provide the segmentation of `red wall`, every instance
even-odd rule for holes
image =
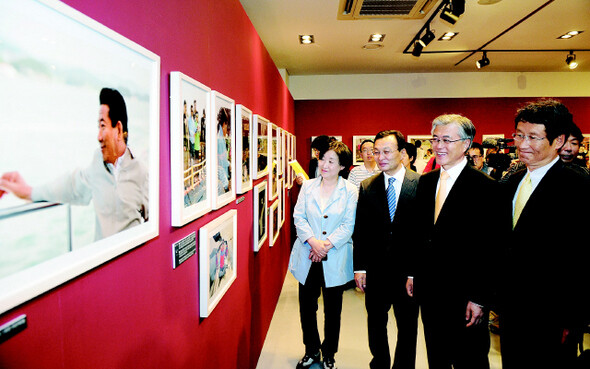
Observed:
[[[475,141],[482,142],[482,134],[503,134],[508,138],[514,131],[514,117],[518,108],[528,102],[537,98],[450,98],[448,99],[369,99],[339,100],[308,100],[295,102],[295,133],[297,137],[297,157],[299,162],[306,163],[310,160],[310,137],[324,134],[332,136],[337,135],[342,136],[343,142],[351,148],[353,135],[374,135],[384,129],[398,129],[405,135],[429,135],[432,121],[436,116],[447,113],[456,113],[464,115],[472,120],[477,130]],[[590,133],[590,98],[586,97],[557,98],[564,103],[572,113],[575,121],[584,133]]]
[[[160,148],[160,214],[159,237],[31,301],[0,316],[0,325],[21,314],[28,316],[28,328],[0,346],[0,368],[255,368],[283,282],[290,250],[290,218],[286,219],[278,243],[269,249],[268,240],[257,255],[252,252],[252,191],[248,192],[240,205],[234,202],[181,228],[170,227],[170,199],[169,72],[180,71],[231,98],[289,131],[294,133],[294,102],[270,57],[238,0],[65,0],[67,4],[157,54],[161,57]],[[193,256],[176,270],[172,270],[171,245],[230,209],[238,210],[238,262],[237,279],[208,318],[199,320],[198,289],[198,255]]]

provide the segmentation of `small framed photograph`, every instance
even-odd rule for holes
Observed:
[[[212,168],[213,173],[209,177],[208,185],[210,185],[212,190],[212,205],[213,209],[218,209],[236,199],[235,182],[235,139],[234,135],[235,129],[235,116],[234,112],[235,106],[234,100],[216,91],[211,91],[211,105],[212,123],[213,129],[209,129],[209,139],[214,148],[211,156]]]
[[[278,128],[275,124],[268,122],[268,140],[269,144],[268,147],[269,169],[268,182],[269,180],[269,201],[277,198],[278,194],[278,180],[279,160],[278,156],[279,142],[279,133]]]
[[[236,105],[236,140],[235,144],[236,150],[236,194],[243,194],[252,189],[252,178],[251,174],[252,170],[250,157],[253,151],[252,128],[252,112],[242,105]]]
[[[205,133],[211,129],[209,109],[210,89],[197,81],[179,72],[171,72],[170,76],[171,104],[170,109],[171,121],[170,125],[171,195],[171,220],[172,226],[179,227],[203,215],[211,210],[211,187],[207,185],[207,179],[210,175],[211,169],[207,159],[211,156],[207,151],[211,149]]]
[[[279,216],[280,222],[279,229],[283,226],[285,219],[285,188],[283,184],[285,180],[281,178],[279,181],[279,194],[278,198],[279,204]]]
[[[285,163],[285,176],[284,174],[285,182],[285,188],[291,189],[292,185],[292,174],[293,172],[288,162],[292,160],[291,149],[291,136],[292,136],[289,132],[285,131],[285,153],[284,158],[286,158]]]
[[[279,202],[280,201],[275,201],[271,206],[269,210],[269,238],[270,236],[269,246],[272,247],[275,243],[278,237],[280,228]]]
[[[233,209],[228,211],[224,214],[199,229],[199,265],[200,317],[204,318],[209,316],[215,307],[221,300],[236,278],[237,274],[237,210]]]
[[[486,146],[491,145],[495,146],[497,142],[498,139],[502,139],[505,138],[504,134],[489,134],[485,135],[482,135],[482,145],[486,143]],[[487,154],[488,149],[487,147],[486,149],[484,145],[484,158]]]
[[[256,148],[256,155],[252,155],[252,172],[254,179],[259,179],[264,177],[268,172],[268,166],[269,162],[268,157],[269,147],[268,143],[269,139],[268,131],[269,127],[269,120],[259,115],[254,114],[253,119],[253,141]]]
[[[286,178],[286,171],[288,164],[288,160],[286,146],[286,139],[288,132],[283,129],[280,129],[280,145],[279,154],[280,160],[281,166],[280,164],[281,171],[279,174]]]
[[[363,160],[361,154],[361,147],[360,147],[363,141],[368,139],[373,140],[375,136],[373,135],[361,135],[357,136],[353,136],[353,165],[358,165],[363,164]]]
[[[277,144],[276,145],[277,153],[276,157],[277,167],[278,168],[277,173],[279,177],[283,175],[284,170],[283,169],[283,163],[285,162],[285,158],[283,154],[283,144],[284,130],[278,126],[276,126],[277,133],[276,134],[276,140]]]
[[[254,228],[253,230],[254,238],[253,242],[254,246],[254,252],[258,252],[266,240],[268,235],[268,218],[267,181],[263,181],[254,187],[253,202],[254,200],[253,209]]]

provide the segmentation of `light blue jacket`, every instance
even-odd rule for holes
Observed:
[[[313,236],[322,241],[328,239],[334,246],[328,253],[328,260],[322,262],[326,287],[332,287],[343,285],[354,278],[353,265],[352,236],[355,220],[358,195],[356,186],[339,176],[337,185],[326,205],[322,213],[320,205],[320,186],[322,178],[320,177],[304,182],[302,187],[293,213],[294,223],[296,227],[297,237],[292,250],[289,263],[289,270],[300,283],[304,284],[306,280],[312,263],[309,257],[311,246],[305,241]]]

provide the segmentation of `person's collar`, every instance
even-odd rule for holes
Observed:
[[[385,181],[388,182],[389,178],[393,177],[397,181],[403,181],[406,171],[405,167],[402,165],[400,165],[400,169],[392,176],[384,172],[383,173],[385,177]]]
[[[441,165],[441,172],[444,171],[448,173],[450,177],[456,180],[467,164],[467,160],[464,156],[461,161],[457,164],[448,170],[445,170]]]
[[[543,178],[550,168],[560,159],[559,155],[555,158],[549,163],[541,167],[537,168],[533,171],[530,171],[528,167],[527,168],[527,174],[530,174],[531,181],[538,181]]]

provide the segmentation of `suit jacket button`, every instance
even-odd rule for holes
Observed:
[[[325,231],[323,231],[322,234],[325,235],[328,233]]]
[[[328,217],[328,215],[324,215],[324,219],[327,219]]]

